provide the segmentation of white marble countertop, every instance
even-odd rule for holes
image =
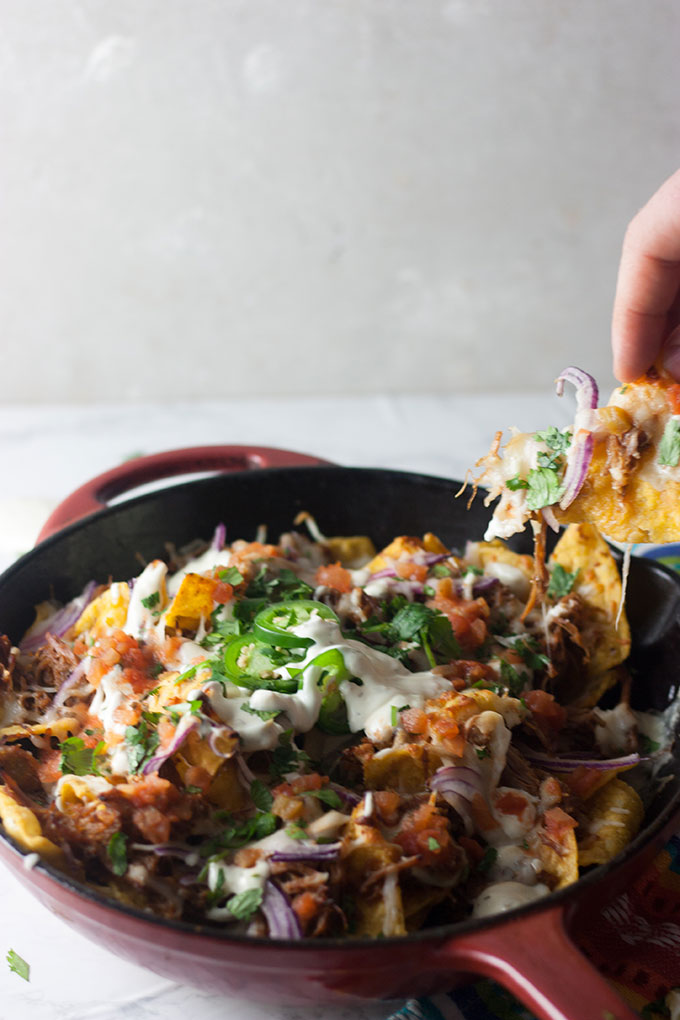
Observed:
[[[424,397],[327,398],[264,401],[245,400],[203,404],[59,407],[21,406],[0,408],[0,442],[4,483],[0,490],[0,566],[2,570],[31,546],[50,511],[78,485],[130,457],[178,447],[225,443],[277,446],[312,453],[344,465],[388,467],[458,478],[488,449],[495,428],[516,425],[523,430],[568,423],[573,404],[550,395],[513,394],[450,398]],[[323,1020],[381,1020],[400,1004],[370,1003],[361,1008],[304,1008],[261,1006],[177,985],[121,960],[72,931],[21,888],[4,868],[0,868],[0,1020],[184,1020],[189,1013],[193,1020]],[[31,965],[30,984],[8,969],[3,960],[11,948]]]

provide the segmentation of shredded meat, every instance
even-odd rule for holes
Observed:
[[[606,470],[610,473],[613,487],[620,495],[624,492],[630,476],[643,451],[649,444],[650,440],[646,433],[639,427],[635,426],[621,435],[609,434],[606,441]]]
[[[526,760],[523,756],[514,746],[510,745],[507,752],[505,768],[501,776],[500,785],[518,788],[533,796],[538,796],[542,778]]]
[[[52,634],[47,634],[45,644],[32,656],[27,664],[22,664],[22,685],[27,686],[58,689],[78,664],[78,658],[70,647],[63,641]]]

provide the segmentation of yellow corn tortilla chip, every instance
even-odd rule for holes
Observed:
[[[669,376],[652,370],[647,375],[614,391],[607,406],[596,411],[601,427],[594,435],[595,444],[592,459],[584,484],[575,500],[564,512],[556,508],[556,518],[563,523],[586,520],[595,524],[603,534],[617,541],[643,543],[663,543],[677,540],[680,533],[680,483],[668,475],[668,469],[659,464],[659,444],[676,406],[669,401],[668,390],[676,384]],[[618,491],[613,483],[615,477],[611,470],[611,458],[606,445],[634,426],[642,430],[648,444],[641,448],[624,486]]]
[[[130,597],[130,590],[128,584],[124,582],[115,582],[85,608],[75,625],[75,634],[79,636],[86,631],[95,639],[105,634],[112,628],[122,628],[126,621]]]
[[[387,934],[393,936],[406,934],[407,930],[404,917],[401,889],[398,884],[391,893],[392,901],[392,908],[389,912],[383,895],[381,883],[377,883],[375,892],[372,897],[358,896],[355,901],[355,928],[354,932],[357,936],[376,937]]]
[[[345,536],[343,537],[334,537],[327,539],[327,543],[331,557],[335,561],[339,561],[344,566],[351,569],[355,569],[362,566],[376,554],[374,543],[366,536]]]
[[[543,871],[552,879],[549,883],[553,889],[560,889],[577,881],[579,860],[576,836],[574,830],[571,829],[564,833],[562,841],[562,852],[558,852],[553,846],[541,842],[532,848],[542,862]]]
[[[642,823],[644,815],[644,807],[638,794],[627,782],[615,777],[597,791],[585,804],[586,822],[580,827],[579,852],[579,866],[583,867],[608,862],[625,848],[637,833]]]
[[[428,774],[426,750],[422,745],[409,744],[398,748],[391,748],[381,752],[364,762],[364,779],[366,787],[371,790],[390,790],[402,793],[417,793],[425,788]]]
[[[28,725],[14,724],[0,729],[0,736],[10,742],[32,736],[54,736],[61,742],[69,736],[78,732],[81,728],[81,723],[73,717],[64,717],[47,724],[40,724]]]
[[[489,542],[482,542],[474,543],[474,553],[479,559],[482,568],[486,568],[489,563],[502,563],[520,570],[526,576],[528,581],[532,581],[534,570],[533,558],[529,555],[516,553],[512,550],[502,541],[496,539]]]
[[[165,619],[166,628],[195,631],[200,627],[201,620],[208,620],[214,607],[213,598],[213,593],[218,581],[195,573],[187,573],[184,577],[176,594],[167,612]]]
[[[29,853],[37,853],[54,864],[59,865],[63,864],[64,859],[62,850],[42,835],[42,829],[36,816],[28,807],[18,804],[0,785],[0,819],[6,831],[19,845],[22,849]]]
[[[607,544],[593,524],[572,524],[566,530],[557,544],[550,558],[550,564],[559,564],[569,573],[578,572],[573,591],[579,595],[588,609],[588,622],[582,633],[584,643],[590,654],[585,668],[590,678],[599,677],[625,660],[630,652],[631,639],[630,630],[624,609],[619,613],[618,628],[616,623],[622,599],[622,583],[617,565]]]

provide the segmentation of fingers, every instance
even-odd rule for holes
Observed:
[[[640,376],[658,357],[670,330],[679,323],[669,320],[669,315],[677,306],[676,299],[680,290],[680,170],[668,179],[630,223],[624,241],[617,283],[612,322],[612,342],[615,375],[623,382],[629,382]],[[680,349],[676,349],[676,359],[669,356],[668,369],[680,380]],[[673,337],[680,345],[680,335]]]

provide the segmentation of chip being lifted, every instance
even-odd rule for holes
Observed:
[[[579,368],[569,367],[556,380],[559,395],[566,381],[576,386],[577,409],[573,425],[563,430],[553,427],[530,434],[515,432],[502,449],[499,431],[488,455],[478,463],[483,469],[475,482],[488,490],[487,503],[500,496],[485,538],[508,537],[523,529],[528,520],[543,520],[557,531],[557,524],[590,522],[606,537],[621,542],[670,542],[680,536],[680,384],[653,367],[636,382],[616,388],[607,405],[598,408],[598,388],[593,378]]]

